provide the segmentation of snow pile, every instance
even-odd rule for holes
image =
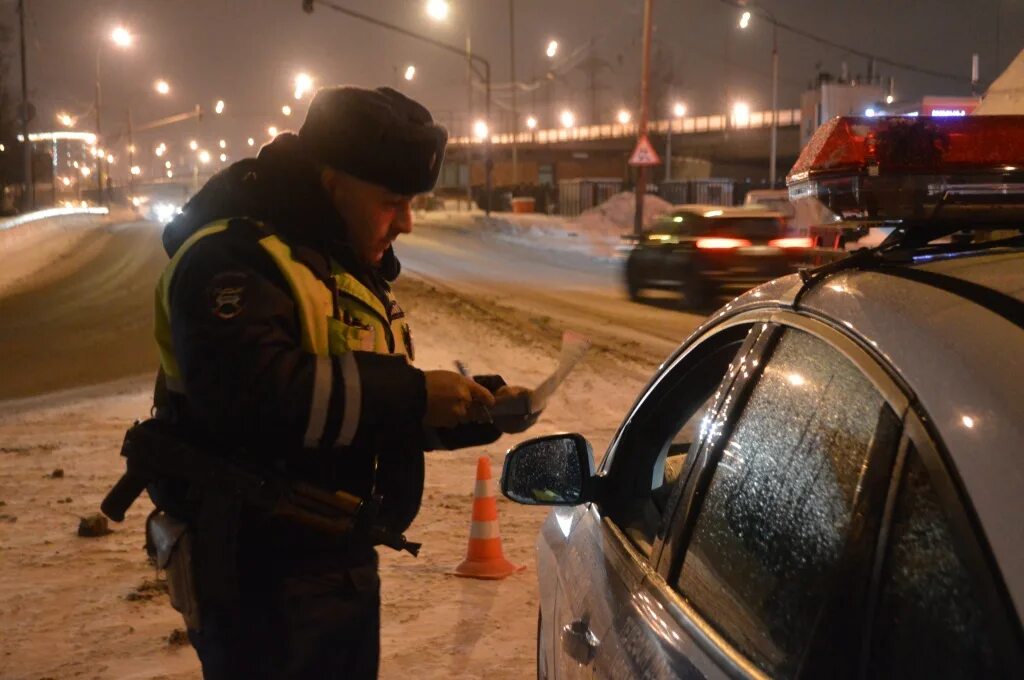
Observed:
[[[522,246],[550,251],[574,252],[598,259],[616,259],[622,256],[620,236],[631,232],[634,226],[635,194],[621,191],[600,205],[583,212],[579,217],[573,218],[535,213],[523,214],[493,211],[489,217],[479,210],[463,212],[436,212],[418,213],[417,218],[418,223],[470,231],[483,232]],[[644,225],[648,226],[672,207],[666,200],[647,194],[644,203]]]
[[[617,238],[623,234],[633,231],[636,201],[634,192],[622,192],[615,195],[600,205],[585,211],[578,217],[570,221],[570,225],[578,231],[587,235]],[[670,210],[673,205],[658,196],[644,194],[644,227],[649,226],[658,218]]]
[[[1019,114],[1024,113],[1024,49],[1014,60],[1000,76],[993,82],[984,96],[983,101],[973,113],[979,115]]]
[[[91,230],[108,222],[106,217],[90,215],[74,215],[29,222],[8,229],[3,225],[11,220],[0,221],[0,256],[4,265],[0,270],[0,291],[7,291],[46,267],[64,257],[76,249]]]

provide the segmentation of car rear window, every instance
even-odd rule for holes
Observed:
[[[781,219],[773,218],[723,218],[706,219],[701,234],[716,236],[723,236],[743,238],[754,240],[765,240],[775,238],[783,234],[785,227],[784,223]]]

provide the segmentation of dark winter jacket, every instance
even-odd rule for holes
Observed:
[[[383,496],[382,520],[394,531],[405,531],[417,513],[422,493],[426,441],[443,442],[447,448],[491,442],[500,434],[493,426],[468,426],[426,435],[421,425],[427,399],[423,374],[400,356],[353,351],[360,397],[357,433],[350,446],[309,448],[302,441],[310,415],[316,356],[302,349],[297,308],[282,273],[257,240],[272,232],[290,245],[294,257],[321,278],[329,277],[331,258],[385,302],[389,284],[399,273],[399,264],[390,248],[379,270],[361,266],[346,245],[345,228],[320,185],[316,167],[303,156],[293,136],[284,134],[253,158],[238,162],[213,177],[164,231],[163,242],[171,257],[191,235],[214,220],[232,218],[228,230],[202,238],[183,254],[170,285],[170,314],[174,353],[181,370],[185,396],[157,388],[156,402],[180,421],[184,433],[215,451],[249,458],[285,471],[287,475],[332,490],[342,489],[365,498],[374,492]],[[357,539],[333,539],[260,516],[245,516],[240,540],[241,558],[293,572],[309,564],[361,562],[373,553]],[[337,430],[346,408],[346,380],[335,356],[326,428]],[[239,292],[237,310],[225,315],[213,298],[227,284]]]

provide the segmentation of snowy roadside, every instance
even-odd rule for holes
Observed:
[[[125,426],[149,411],[149,375],[136,379],[0,404],[0,614],[6,625],[0,644],[0,676],[7,678],[74,677],[121,678],[200,678],[193,651],[167,641],[182,622],[168,605],[142,552],[142,525],[148,503],[139,503],[111,535],[90,539],[75,536],[79,516],[95,512],[101,498],[123,469],[117,453]],[[597,351],[581,363],[531,433],[508,437],[489,447],[429,455],[423,508],[408,536],[425,544],[419,559],[382,550],[383,612],[381,678],[462,676],[517,679],[533,675],[537,598],[533,548],[545,511],[498,500],[506,557],[527,566],[527,571],[500,582],[465,580],[447,574],[464,556],[469,527],[476,457],[486,454],[497,477],[506,447],[527,437],[554,431],[580,431],[589,437],[601,453],[656,362],[630,363]],[[411,318],[420,368],[448,368],[459,358],[475,373],[501,373],[511,382],[534,386],[555,365],[560,325],[496,313],[487,306],[411,279],[400,281],[397,292]]]
[[[419,225],[474,231],[482,231],[501,239],[523,247],[583,255],[600,261],[613,262],[623,259],[625,253],[621,248],[621,236],[633,232],[635,201],[633,194],[623,191],[604,203],[573,218],[535,213],[492,212],[488,217],[481,210],[417,212],[415,222]],[[645,225],[649,225],[671,207],[669,203],[655,196],[647,195],[645,199]]]

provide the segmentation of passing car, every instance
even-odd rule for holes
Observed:
[[[673,290],[680,295],[684,307],[700,309],[716,296],[730,293],[734,295],[766,281],[792,272],[804,259],[804,250],[812,245],[810,238],[789,235],[783,215],[774,211],[744,207],[733,208],[693,204],[674,207],[642,234],[627,256],[625,266],[626,291],[631,299],[638,299],[645,289]]]
[[[539,678],[1001,678],[1024,677],[1024,399],[1024,117],[1000,120],[836,119],[820,129],[789,177],[791,194],[824,202],[853,219],[890,221],[895,230],[882,246],[753,288],[714,314],[664,362],[623,421],[598,467],[584,434],[554,434],[520,443],[505,458],[502,493],[518,503],[554,506],[536,542],[539,591],[537,670]]]

